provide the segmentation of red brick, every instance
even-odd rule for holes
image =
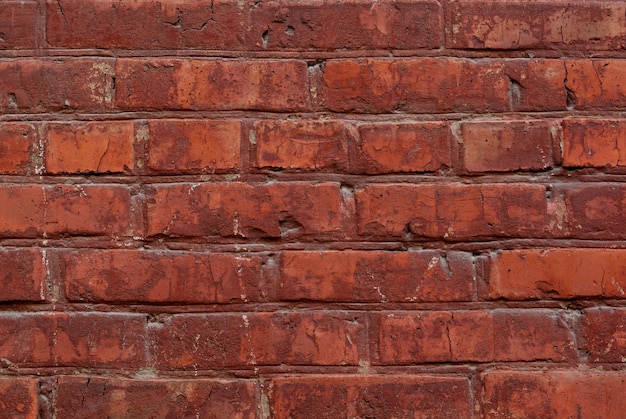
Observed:
[[[0,4],[0,49],[12,50],[15,49],[32,49],[36,48],[36,33],[37,5],[35,1],[5,1]]]
[[[300,170],[323,170],[328,169],[343,170],[347,169],[349,135],[348,131],[343,123],[334,121],[268,121],[258,121],[254,126],[256,141],[256,167],[261,168],[295,169]]]
[[[626,286],[626,250],[602,249],[553,249],[541,250],[529,249],[523,250],[504,251],[492,256],[489,265],[489,294],[491,298],[502,298],[518,300],[525,299],[559,298],[566,299],[585,297],[595,297],[624,298]]]
[[[542,170],[552,166],[552,145],[555,140],[556,126],[546,121],[487,121],[483,122],[477,122],[461,123],[457,133],[463,143],[463,159],[465,169],[471,172],[511,171],[522,170]]]
[[[580,349],[588,353],[590,362],[600,362],[623,363],[626,359],[626,310],[618,308],[604,308],[585,309],[583,318],[581,319],[579,331]]]
[[[405,172],[431,172],[451,166],[451,140],[449,128],[446,123],[436,122],[432,123],[364,124],[359,126],[358,160],[357,158],[358,171],[369,174],[375,174]]]
[[[241,124],[237,121],[183,120],[153,120],[149,122],[148,159],[148,166],[154,173],[208,173],[230,171],[239,167],[241,140]]]
[[[447,32],[449,36],[447,46],[453,48],[486,49],[551,49],[555,48],[592,50],[621,49],[626,42],[626,27],[623,20],[626,10],[626,6],[618,2],[591,1],[587,2],[575,2],[557,1],[553,2],[539,1],[530,3],[522,1],[455,1],[449,3]]]
[[[44,225],[44,193],[41,186],[37,185],[0,185],[0,202],[7,203],[11,205],[0,205],[0,236],[5,237],[24,237],[33,238],[40,234]]]
[[[263,3],[251,9],[249,21],[252,25],[249,35],[248,48],[252,47],[274,50],[304,49],[308,50],[381,49],[402,49],[437,48],[442,44],[441,19],[441,7],[439,2],[427,0],[409,1],[381,1],[373,4],[365,0],[336,3],[331,3],[314,0],[298,1],[290,1]]]
[[[542,235],[547,228],[545,189],[544,185],[518,184],[492,184],[470,185],[453,184],[441,185],[426,184],[414,185],[386,185],[369,185],[356,193],[359,234],[374,235],[380,237],[400,237],[407,232],[419,237],[437,237],[451,240],[492,236],[497,237],[525,237],[529,235]]]
[[[403,418],[469,418],[473,418],[469,382],[465,377],[393,374],[387,375],[311,375],[304,377],[284,377],[273,379],[273,414],[279,418],[294,417],[340,418],[380,418],[384,417]]]
[[[0,112],[5,113],[64,111],[78,110],[85,111],[101,111],[110,109],[113,101],[114,73],[111,60],[102,59],[19,59],[0,62],[0,91],[6,93],[0,96]]]
[[[70,301],[116,302],[189,303],[221,303],[251,301],[258,301],[261,295],[260,282],[262,257],[242,254],[233,254],[119,250],[91,251],[79,250],[60,253],[61,275],[65,283],[67,296]]]
[[[134,127],[132,122],[124,121],[108,121],[106,122],[71,123],[53,123],[46,126],[45,161],[45,169],[47,173],[55,174],[64,173],[108,173],[131,172],[134,166],[134,153],[133,149]]]
[[[141,368],[145,363],[145,316],[128,314],[102,313],[38,313],[4,312],[0,315],[0,326],[4,332],[0,339],[0,357],[19,367],[74,366],[84,368],[107,368],[119,370]]]
[[[189,236],[193,237],[217,235],[229,237],[279,237],[283,234],[314,234],[338,232],[341,230],[339,185],[331,183],[310,184],[302,183],[290,183],[253,185],[241,183],[205,183],[201,184],[180,184],[155,187],[154,192],[148,202],[147,214],[148,218],[148,235]]]
[[[566,323],[553,312],[546,310],[536,310],[525,309],[521,310],[501,310],[493,313],[493,322],[495,345],[494,349],[496,361],[541,361],[564,362],[575,362],[577,358],[575,338]]]
[[[0,173],[5,174],[17,174],[24,175],[28,173],[29,169],[29,164],[35,131],[34,126],[30,124],[16,123],[4,123],[0,125]]]
[[[206,0],[192,2],[181,0],[162,2],[124,0],[120,1],[82,0],[47,0],[46,31],[48,44],[56,47],[75,48],[167,49],[182,48],[192,48],[214,50],[244,49],[246,45],[244,36],[248,25],[245,25],[247,4],[232,1]]]
[[[558,362],[566,362],[574,359],[575,353],[573,339],[568,330],[561,321],[549,312],[528,309],[519,312],[504,310],[492,312],[477,311],[399,312],[381,315],[379,329],[380,363],[385,364],[401,365],[419,363],[517,361],[533,361],[544,360]]]
[[[587,417],[611,419],[622,419],[626,404],[620,395],[626,393],[626,383],[623,372],[566,370],[546,371],[520,371],[503,370],[486,372],[483,376],[485,404],[483,410],[487,418],[547,417],[562,418]]]
[[[257,418],[256,384],[250,380],[198,379],[189,380],[173,379],[156,379],[144,380],[103,377],[61,376],[58,381],[56,408],[56,417],[108,417],[112,418],[125,417],[163,418],[167,417],[238,418]]]
[[[393,302],[468,301],[472,299],[474,278],[472,260],[469,254],[454,251],[443,255],[434,251],[405,252],[361,251],[293,251],[283,253],[281,260],[281,284],[279,298],[286,300],[307,300],[368,302],[385,301]]]
[[[307,67],[305,61],[285,60],[257,60],[175,59],[118,59],[116,66],[116,73],[124,76],[116,79],[116,105],[122,110],[248,110],[295,111],[307,109]]]
[[[626,62],[618,60],[567,60],[566,64],[566,84],[572,98],[572,108],[577,110],[600,109],[622,109],[626,104]]]
[[[47,235],[69,234],[74,235],[114,235],[132,236],[132,227],[130,223],[130,192],[127,187],[116,185],[57,185],[45,188],[46,209],[45,230]],[[40,224],[34,223],[37,227]]]
[[[0,379],[0,411],[4,417],[20,418],[27,419],[34,419],[38,418],[38,394],[39,392],[37,379],[27,378],[12,377],[10,378]]]
[[[3,291],[0,295],[0,301],[43,301],[45,298],[45,288],[46,272],[45,261],[41,250],[34,249],[0,249],[0,265],[2,269],[0,272],[0,282]]]
[[[558,233],[566,236],[606,239],[620,237],[626,237],[626,208],[624,204],[626,200],[626,188],[619,184],[596,183],[588,184],[566,184],[553,188],[553,194],[563,200],[565,211],[562,224],[564,228]]]
[[[539,111],[566,110],[568,106],[567,92],[564,85],[564,80],[568,76],[562,60],[536,59],[534,60],[506,60],[505,65],[505,71],[509,79],[509,94],[511,110],[516,112],[527,111]]]
[[[626,166],[626,121],[622,120],[590,119],[576,119],[562,121],[563,131],[563,165],[567,167],[619,167]]]
[[[326,311],[322,312],[284,312],[235,314],[229,313],[176,315],[165,320],[163,324],[153,329],[153,341],[157,368],[161,370],[198,370],[259,365],[358,365],[360,360],[367,356],[365,318],[360,314]]]
[[[392,2],[380,2],[373,6],[370,2],[362,0],[346,3],[326,4],[316,1],[289,1],[252,4],[226,0],[188,2],[184,1],[153,2],[78,0],[47,0],[47,40],[52,46],[75,48],[169,49],[173,48],[215,50],[281,50],[396,49],[437,48],[442,44],[441,21],[441,7],[438,2],[429,0]],[[336,29],[332,31],[325,30],[330,26]],[[142,22],[141,28],[137,28],[137,22]]]
[[[346,112],[385,113],[398,111],[417,113],[450,112],[500,112],[509,110],[510,104],[508,81],[503,64],[498,62],[477,62],[472,60],[445,58],[402,58],[392,59],[331,60],[325,63],[319,82],[319,95],[322,107],[331,111]]]

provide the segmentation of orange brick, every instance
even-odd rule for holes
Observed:
[[[563,131],[563,165],[567,167],[621,167],[626,165],[626,121],[622,120],[592,119],[575,119],[562,121]]]

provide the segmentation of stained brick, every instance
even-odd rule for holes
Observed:
[[[0,125],[0,173],[5,174],[26,175],[29,171],[32,148],[35,132],[35,128],[32,124],[16,123],[4,123]]]
[[[0,281],[3,291],[0,295],[0,301],[43,301],[45,298],[45,288],[46,272],[44,255],[41,250],[35,249],[0,249],[0,265],[3,269],[0,273]]]
[[[567,167],[622,167],[626,165],[626,121],[605,119],[574,119],[563,121],[563,165]]]

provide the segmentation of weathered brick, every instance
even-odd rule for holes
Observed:
[[[483,412],[487,418],[520,417],[557,417],[561,418],[592,417],[611,419],[621,418],[626,407],[623,397],[614,397],[626,393],[626,383],[622,372],[573,370],[531,371],[498,370],[484,373],[482,377],[484,384],[484,401]]]
[[[5,0],[0,5],[0,49],[12,50],[17,49],[32,49],[36,48],[36,31],[37,5],[35,1],[17,1]]]
[[[302,251],[284,252],[281,258],[281,277],[279,298],[286,300],[307,300],[376,302],[468,301],[472,299],[474,278],[472,260],[469,254],[454,251],[444,255],[434,251],[406,252],[359,251],[326,251],[322,252]]]
[[[231,120],[221,121],[199,120],[166,120],[152,120],[149,124],[148,157],[148,166],[154,173],[208,173],[230,171],[239,167],[241,140],[241,122]]]
[[[34,126],[30,124],[20,123],[4,123],[0,125],[0,173],[5,174],[15,174],[24,175],[29,172],[29,165],[35,132]]]
[[[528,310],[521,311],[501,310],[492,312],[474,311],[399,312],[380,315],[379,334],[380,362],[384,364],[401,365],[418,363],[449,362],[535,361],[542,360],[557,362],[565,362],[573,360],[575,356],[574,340],[564,323],[548,311]]]
[[[566,85],[569,90],[571,108],[577,110],[600,109],[622,109],[626,104],[626,61],[616,60],[569,60],[565,62],[566,70]]]
[[[574,119],[563,121],[563,165],[567,167],[621,167],[626,166],[626,121],[622,120],[601,119]]]
[[[570,50],[600,50],[621,49],[626,43],[626,23],[623,18],[626,13],[626,6],[619,2],[592,1],[586,2],[551,1],[535,1],[531,3],[522,1],[466,1],[449,1],[446,32],[450,35],[446,44],[452,48],[487,49],[545,49],[562,48]]]
[[[24,237],[33,238],[42,232],[44,224],[44,193],[41,186],[32,184],[28,185],[0,185],[0,202],[7,203],[11,205],[0,205],[0,236],[5,237]]]
[[[547,222],[545,189],[544,185],[520,184],[491,184],[469,185],[454,184],[436,185],[431,184],[409,185],[370,185],[356,192],[356,197],[359,233],[363,235],[374,235],[380,237],[400,237],[407,232],[416,236],[444,238],[450,240],[491,236],[504,237],[524,237],[530,235],[543,235],[548,226]]]
[[[61,275],[65,283],[67,296],[70,301],[116,302],[189,303],[221,303],[251,301],[259,301],[262,291],[261,257],[242,254],[235,254],[118,250],[95,251],[77,250],[60,253]]]
[[[112,61],[105,59],[36,59],[26,58],[0,62],[0,112],[5,113],[64,111],[78,110],[83,111],[102,111],[110,109],[113,102],[114,76]]]
[[[516,300],[550,298],[568,299],[586,297],[624,298],[626,286],[626,251],[611,249],[562,249],[539,250],[535,249],[504,251],[491,256],[488,267],[489,293],[490,298],[503,298]]]
[[[529,170],[542,170],[552,166],[552,148],[557,127],[546,121],[483,121],[477,122],[462,123],[457,130],[457,134],[462,141],[464,168],[471,172],[479,172]]]
[[[580,348],[588,353],[589,362],[599,362],[622,363],[626,360],[626,310],[619,308],[612,308],[603,307],[584,310],[584,315],[580,321],[579,332]]]
[[[532,60],[505,60],[505,71],[509,80],[509,97],[511,110],[516,112],[565,110],[570,106],[564,81],[568,76],[562,60],[536,59]]]
[[[465,377],[393,374],[385,375],[312,375],[304,377],[283,377],[273,379],[273,409],[276,417],[330,418],[349,417],[383,417],[406,418],[412,417],[473,418],[469,382]]]
[[[624,205],[626,201],[626,188],[619,184],[602,183],[565,184],[554,186],[552,193],[564,203],[560,204],[565,210],[561,215],[561,229],[554,229],[558,235],[589,238],[600,238],[604,239],[626,237],[626,209]]]
[[[132,236],[132,226],[130,222],[130,192],[128,187],[116,185],[57,185],[44,188],[45,192],[46,211],[45,218],[45,234],[50,235],[59,235],[63,234],[78,235],[113,235]],[[34,228],[42,224],[34,223]]]
[[[279,312],[269,313],[176,315],[166,319],[164,323],[153,329],[152,337],[157,368],[161,370],[197,370],[262,365],[357,365],[366,354],[367,341],[364,316],[352,313],[326,311],[322,312]]]
[[[257,60],[251,61],[237,60],[195,59],[118,59],[116,65],[116,73],[125,76],[117,78],[116,87],[116,105],[122,110],[248,110],[293,111],[303,110],[308,107],[307,84],[307,66],[304,61],[288,60]]]
[[[229,237],[279,237],[283,234],[317,234],[338,232],[341,230],[339,185],[332,183],[309,184],[305,183],[285,183],[269,185],[263,184],[256,185],[240,183],[205,183],[201,184],[183,184],[156,186],[152,195],[148,202],[147,214],[148,220],[148,235],[193,236],[191,237],[218,235]]]
[[[272,121],[258,121],[254,127],[256,146],[256,158],[255,165],[259,168],[270,168],[308,170],[318,170],[333,169],[342,171],[346,170],[348,162],[348,149],[349,135],[348,131],[343,123],[334,121]]]
[[[131,172],[134,167],[134,153],[133,149],[134,127],[132,122],[122,121],[108,121],[106,122],[71,123],[53,123],[46,126],[46,137],[44,158],[46,172],[51,174],[66,173],[108,173]]]
[[[198,379],[191,380],[171,379],[128,379],[103,377],[61,376],[58,381],[56,408],[56,417],[139,417],[162,418],[178,417],[229,418],[257,418],[256,383],[250,380]]]
[[[331,60],[326,62],[319,78],[319,96],[321,105],[330,111],[345,112],[387,113],[397,111],[417,113],[450,112],[499,112],[509,110],[510,106],[508,80],[502,62],[478,62],[464,59],[442,58],[406,58],[404,59],[381,59]]]
[[[362,49],[402,49],[437,48],[442,44],[441,19],[441,6],[439,2],[429,0],[407,1],[381,1],[374,4],[366,0],[332,3],[315,0],[298,1],[290,0],[281,2],[270,2],[251,9],[250,20],[252,26],[249,35],[248,45],[270,50],[301,49],[311,50]]]
[[[0,411],[4,417],[8,417],[28,419],[35,419],[39,417],[38,412],[38,383],[37,379],[29,378],[12,377],[0,379]]]
[[[3,291],[0,295],[0,301],[43,301],[45,298],[45,286],[46,274],[45,261],[41,250],[34,249],[0,249],[0,266],[2,266],[0,273],[0,282]]]
[[[102,313],[60,313],[48,312],[40,313],[2,312],[0,316],[0,325],[5,332],[0,338],[0,358],[6,359],[7,363],[22,367],[72,366],[86,368],[108,368],[120,370],[142,368],[145,363],[145,315]]]
[[[56,47],[84,48],[162,49],[249,50],[324,50],[347,49],[399,49],[438,48],[442,42],[440,4],[434,0],[379,2],[373,6],[369,1],[362,0],[331,4],[314,0],[259,3],[239,2],[233,0],[169,1],[165,3],[143,1],[47,0],[47,42]],[[141,30],[136,25],[142,21]],[[334,31],[326,30],[331,25]]]
[[[451,158],[451,138],[449,128],[446,123],[440,122],[426,123],[364,124],[358,126],[359,140],[357,144],[358,152],[356,172],[374,174],[405,172],[432,172],[452,165]]]

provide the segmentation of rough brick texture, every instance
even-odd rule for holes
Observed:
[[[0,331],[0,418],[475,418],[622,418],[625,411],[626,297],[626,5],[619,1],[519,0],[281,0],[3,0],[0,9]]]

